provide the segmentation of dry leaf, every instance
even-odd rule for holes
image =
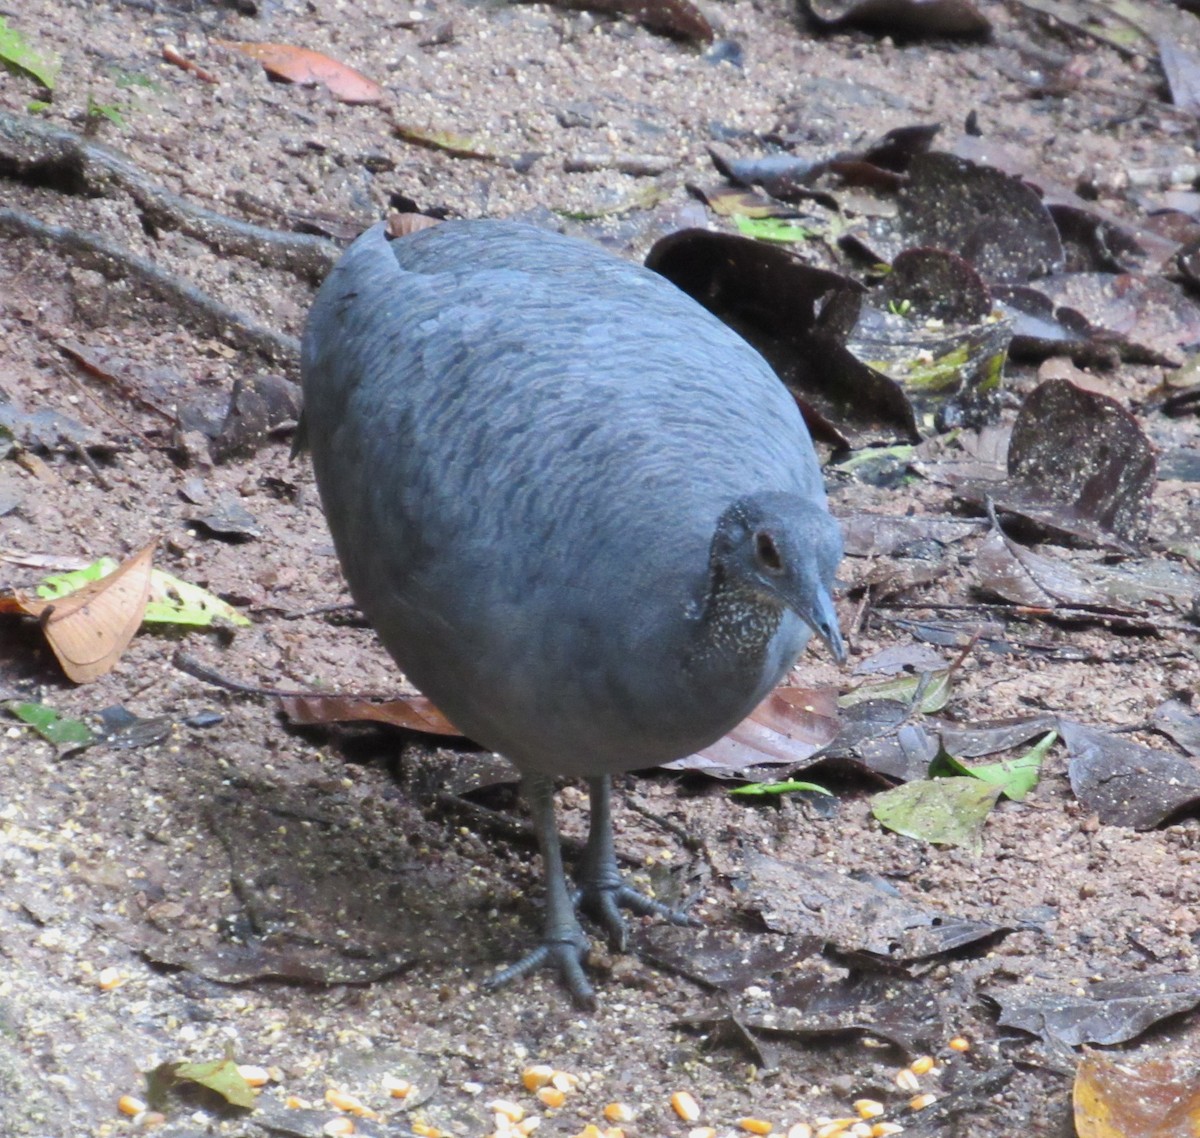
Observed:
[[[1080,1138],[1200,1138],[1200,1086],[1193,1073],[1168,1060],[1152,1060],[1137,1065],[1116,1061],[1101,1053],[1087,1051],[1077,1070],[1073,1093],[1076,1130]]]
[[[461,734],[426,697],[420,695],[384,702],[376,702],[352,696],[321,695],[315,693],[311,695],[292,695],[280,697],[280,705],[293,722],[304,724],[322,724],[347,721],[376,721],[395,726],[428,733],[457,736]]]
[[[87,683],[105,674],[113,668],[141,624],[149,593],[155,540],[120,565],[114,572],[63,597],[52,601],[18,595],[15,599],[23,611],[39,619],[46,637],[67,676],[76,683]]]
[[[305,85],[320,84],[327,88],[336,100],[349,104],[373,104],[382,101],[384,91],[380,85],[351,67],[317,51],[292,45],[235,41],[214,38],[213,42],[223,47],[239,51],[258,60],[269,74],[286,81]]]

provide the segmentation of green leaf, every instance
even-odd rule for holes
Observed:
[[[931,778],[967,776],[995,785],[1011,800],[1022,801],[1037,784],[1040,774],[1040,768],[1045,756],[1058,737],[1053,730],[1036,743],[1027,753],[1012,761],[970,766],[943,750],[931,763],[929,773]]]
[[[151,572],[150,595],[143,617],[144,623],[162,623],[201,627],[211,626],[218,618],[239,626],[248,626],[251,622],[234,608],[211,593],[161,570],[155,569]],[[111,573],[117,568],[117,561],[104,557],[79,570],[46,578],[36,590],[41,599],[55,600]]]
[[[145,622],[180,624],[194,626],[209,626],[219,619],[238,626],[249,626],[251,621],[227,603],[201,587],[191,584],[156,568],[151,575],[151,593],[144,616]]]
[[[788,793],[805,791],[818,793],[832,796],[832,792],[815,783],[792,780],[770,783],[752,783],[737,787],[730,790],[730,794],[752,797],[757,796],[780,795]]]
[[[1001,792],[1000,787],[976,779],[952,777],[914,781],[876,795],[872,804],[872,813],[881,824],[897,833],[935,844],[964,846],[978,853],[982,828]]]
[[[29,726],[46,740],[57,746],[84,747],[92,745],[97,739],[84,721],[66,718],[47,705],[33,702],[9,701],[3,705],[10,713]]]
[[[792,220],[768,217],[760,218],[750,217],[740,214],[733,214],[732,218],[737,229],[742,235],[760,240],[781,243],[796,243],[806,241],[814,235],[814,231]]]
[[[56,60],[46,60],[32,49],[16,29],[9,28],[4,18],[0,16],[0,63],[10,70],[27,75],[49,91],[54,89],[60,64]]]
[[[170,1073],[175,1081],[190,1081],[211,1090],[219,1095],[233,1106],[251,1109],[255,1104],[254,1091],[241,1074],[231,1055],[227,1053],[223,1059],[194,1063],[184,1062],[172,1065]]]
[[[944,708],[949,700],[952,668],[945,668],[862,685],[844,693],[838,699],[838,707],[849,707],[872,699],[885,699],[912,704],[923,714],[931,714]]]

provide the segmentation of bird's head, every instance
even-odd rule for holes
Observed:
[[[839,664],[846,660],[846,649],[840,633],[832,597],[833,580],[843,552],[841,532],[823,503],[815,503],[800,495],[781,492],[766,492],[739,498],[720,516],[712,546],[712,567],[730,583],[754,593],[769,604],[792,610],[824,641]]]

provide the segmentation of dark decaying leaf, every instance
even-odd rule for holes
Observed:
[[[991,499],[1002,510],[1019,515],[1054,532],[1127,551],[1135,549],[1148,533],[1149,503],[1155,480],[1155,461],[1152,447],[1135,418],[1111,398],[1086,391],[1065,380],[1053,379],[1038,386],[1026,399],[1013,427],[1007,454],[1008,482],[1002,485],[964,483],[958,487],[959,496],[981,503]]]
[[[651,31],[678,39],[708,44],[712,42],[714,33],[710,23],[698,8],[688,0],[552,0],[558,7],[581,9],[615,15],[624,15]]]
[[[802,403],[813,403],[820,415],[846,433],[855,432],[861,441],[900,438],[911,442],[919,438],[913,410],[899,384],[858,361],[845,347],[845,337],[857,320],[861,286],[837,273],[805,265],[784,249],[737,236],[690,228],[669,235],[652,246],[645,265],[662,274],[710,310],[758,349]]]
[[[866,883],[856,881],[817,862],[787,862],[762,854],[751,854],[747,859],[743,907],[758,914],[769,930],[795,936],[817,936],[841,952],[875,959],[882,965],[905,965],[939,956],[1007,932],[1004,926],[952,917],[921,907]]]
[[[729,929],[708,928],[696,929],[663,924],[638,925],[631,933],[632,948],[639,957],[711,989],[737,993],[751,986],[764,986],[774,976],[820,953],[824,942],[817,936],[780,936]]]
[[[1049,273],[1062,265],[1063,251],[1057,228],[1037,192],[1020,179],[948,153],[930,152],[916,155],[909,166],[908,179],[900,194],[901,222],[906,233],[919,244],[951,250],[962,256],[989,282],[1016,284]]]
[[[1200,1082],[1192,1065],[1163,1059],[1132,1063],[1126,1055],[1110,1057],[1106,1054],[1087,1050],[1077,1069],[1072,1094],[1077,1138],[1183,1138],[1200,1134]]]
[[[175,720],[170,716],[140,717],[119,704],[103,709],[99,714],[101,735],[100,742],[115,749],[132,749],[159,744],[170,738],[175,726]]]
[[[1058,226],[1062,240],[1079,251],[1084,245],[1091,246],[1090,258],[1080,263],[1073,254],[1070,268],[1099,267],[1109,263],[1119,271],[1153,271],[1167,264],[1179,242],[1161,236],[1147,226],[1116,215],[1093,202],[1086,201],[1071,188],[1050,178],[1044,163],[1034,149],[1007,146],[992,135],[981,137],[963,133],[946,141],[944,149],[958,157],[997,168],[1007,174],[1036,185],[1048,210]],[[1082,221],[1083,216],[1095,219],[1089,223]]]
[[[816,28],[827,31],[843,28],[856,28],[901,38],[942,36],[964,39],[983,39],[991,33],[991,24],[969,0],[799,0],[800,9]]]
[[[96,430],[52,408],[39,408],[29,413],[5,397],[0,397],[0,440],[7,436],[17,441],[25,450],[46,451],[67,447],[77,451],[83,449],[91,450],[101,446],[103,439]]]
[[[1175,699],[1164,702],[1155,709],[1152,719],[1154,726],[1161,732],[1169,737],[1192,756],[1200,756],[1200,716],[1181,700]]]
[[[262,529],[253,516],[236,498],[225,496],[219,500],[206,506],[201,512],[189,515],[187,520],[199,526],[213,536],[232,541],[247,541],[262,537]]]
[[[281,934],[273,934],[244,944],[190,942],[181,936],[147,946],[142,952],[152,963],[184,970],[218,983],[241,984],[252,980],[269,979],[320,985],[369,983],[412,967],[418,956],[414,953],[401,950],[393,954],[357,957],[328,946],[299,945],[291,938]]]
[[[936,991],[896,977],[861,974],[831,981],[828,967],[791,972],[778,978],[763,995],[747,995],[734,1000],[738,1019],[748,1028],[760,1032],[804,1039],[851,1035],[861,1035],[888,1041],[910,1055],[930,1048],[944,1030],[947,1015]]]
[[[1011,354],[1018,359],[1038,360],[1055,355],[1078,355],[1090,350],[1094,337],[1093,331],[1084,317],[1070,309],[1060,309],[1044,294],[1029,286],[995,286],[992,291],[997,305],[1012,322]]]
[[[1013,542],[997,526],[979,547],[973,569],[980,587],[1014,604],[1050,611],[1065,607],[1076,620],[1084,610],[1119,617],[1122,626],[1155,631],[1164,613],[1188,611],[1200,590],[1200,583],[1188,569],[1167,562],[1133,559],[1126,565],[1110,565],[1075,554],[1071,561],[1061,553],[1037,551]]]
[[[910,516],[855,513],[839,518],[847,556],[860,557],[885,557],[904,556],[914,549],[932,544],[942,548],[979,533],[987,525],[983,521],[957,518],[949,515],[920,515]]]
[[[1164,37],[1159,39],[1157,44],[1160,63],[1167,81],[1172,103],[1181,110],[1200,115],[1200,56],[1187,50],[1171,39]]]
[[[849,762],[888,779],[903,782],[924,778],[939,749],[938,740],[919,724],[908,722],[912,711],[911,703],[888,699],[875,699],[859,703],[842,711],[842,726],[837,738],[824,752],[822,759]]]
[[[1026,400],[1012,430],[1007,462],[1010,479],[1035,498],[1068,507],[1076,517],[1092,523],[1134,545],[1144,539],[1149,526],[1149,500],[1153,489],[1155,465],[1153,448],[1133,416],[1112,399],[1088,392],[1064,380],[1052,380],[1038,386]]]
[[[1094,982],[1082,993],[1074,986],[1065,992],[1031,993],[1021,988],[992,989],[984,994],[999,1006],[998,1025],[1018,1029],[1040,1037],[1074,1046],[1086,1043],[1112,1045],[1135,1038],[1151,1026],[1164,1018],[1191,1010],[1200,1003],[1200,977],[1170,973]]]
[[[1200,309],[1181,287],[1163,278],[1149,275],[1075,272],[1054,274],[1036,281],[1036,287],[1060,309],[1070,309],[1080,314],[1092,328],[1094,338],[1099,333],[1126,361],[1178,368],[1184,362],[1186,349],[1200,339]]]
[[[837,693],[832,689],[816,690],[784,687],[776,689],[744,720],[720,740],[696,754],[665,764],[666,769],[699,771],[717,777],[733,777],[743,775],[748,768],[763,765],[802,765],[835,738],[838,732]]]
[[[948,661],[943,654],[934,649],[918,643],[903,643],[889,646],[858,662],[853,669],[853,675],[894,675],[905,673],[933,672],[947,669]]]
[[[300,388],[281,376],[261,372],[247,379],[239,376],[235,379],[225,420],[210,446],[214,461],[221,463],[234,457],[252,454],[266,441],[270,433],[285,424],[298,420],[300,411]]]
[[[1162,750],[1155,750],[1095,728],[1087,727],[1064,718],[1060,720],[1060,730],[1069,752],[1068,772],[1073,792],[1086,808],[1097,815],[1103,824],[1125,826],[1141,830],[1149,829],[1183,810],[1195,807],[1200,801],[1200,765]]]
[[[977,758],[1013,748],[1058,729],[1058,718],[1047,713],[1010,720],[964,724],[940,720],[931,720],[931,725],[938,733],[945,749],[959,758]]]
[[[885,301],[902,302],[910,306],[911,314],[917,317],[962,323],[977,323],[989,315],[993,307],[990,291],[974,267],[960,255],[944,249],[913,247],[903,252],[892,261],[891,271],[881,285],[880,294]]]
[[[313,1109],[287,1105],[282,1102],[267,1101],[257,1104],[252,1120],[260,1131],[278,1138],[327,1138],[331,1119],[330,1109]],[[358,1138],[391,1138],[396,1132],[394,1127],[386,1123],[377,1123],[365,1117],[355,1117],[353,1134]]]

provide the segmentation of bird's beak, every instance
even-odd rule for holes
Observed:
[[[847,651],[839,628],[837,616],[831,593],[822,587],[810,612],[802,615],[825,643],[838,664],[845,664],[847,657]]]

